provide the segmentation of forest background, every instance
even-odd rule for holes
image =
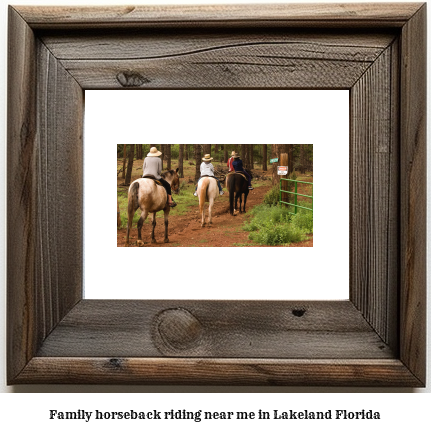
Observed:
[[[247,168],[252,170],[258,164],[264,172],[269,170],[275,185],[278,181],[277,170],[277,164],[269,164],[270,159],[280,159],[280,155],[284,153],[288,154],[288,172],[291,173],[295,170],[301,173],[312,171],[313,163],[313,146],[306,144],[224,144],[162,144],[157,147],[162,153],[163,169],[172,169],[172,160],[178,160],[178,165],[180,178],[184,178],[184,161],[193,161],[196,167],[195,180],[200,177],[200,168],[201,158],[206,154],[211,154],[215,162],[227,163],[232,151],[238,152]],[[149,151],[153,144],[117,144],[117,159],[123,158],[123,165],[120,169],[126,185],[130,184],[134,160],[144,159]]]

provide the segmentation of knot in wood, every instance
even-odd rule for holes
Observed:
[[[307,312],[306,311],[305,309],[294,309],[293,308],[292,313],[295,317],[300,317],[305,316],[303,315]]]
[[[192,348],[198,345],[201,339],[203,331],[201,323],[188,311],[185,309],[179,308],[177,309],[170,309],[162,311],[156,318],[156,331],[165,345],[174,350],[184,350]]]
[[[127,72],[122,72],[118,73],[116,77],[118,82],[124,87],[138,87],[142,86],[142,85],[150,82],[150,80],[139,73],[138,72],[126,71]]]

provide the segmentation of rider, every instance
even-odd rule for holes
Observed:
[[[144,160],[143,169],[143,176],[151,175],[161,183],[166,190],[168,197],[168,203],[170,207],[174,207],[178,204],[172,199],[171,185],[161,176],[162,166],[162,160],[158,157],[163,154],[155,148],[157,147],[152,147]]]
[[[235,172],[240,172],[246,175],[248,179],[248,184],[249,182],[248,188],[249,190],[253,190],[254,189],[251,184],[251,177],[249,173],[244,169],[242,161],[240,158],[240,156],[238,153],[234,153],[236,154],[233,156],[234,159],[232,163]]]
[[[214,159],[209,155],[211,154],[206,154],[204,158],[202,158],[202,163],[200,167],[200,172],[201,176],[198,180],[198,184],[200,179],[204,176],[214,177],[215,179],[214,172],[214,167],[210,161]],[[220,195],[224,195],[224,192],[221,185],[219,180],[216,178],[219,190]],[[197,196],[197,189],[198,185],[196,185],[194,196]]]
[[[232,165],[234,158],[236,152],[234,151],[232,151],[231,156],[231,158],[229,158],[227,164],[229,171],[229,172],[233,172],[234,170]]]

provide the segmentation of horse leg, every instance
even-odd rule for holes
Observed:
[[[164,210],[164,218],[165,230],[165,234],[164,243],[169,243],[168,232],[169,218],[170,208],[168,205]]]
[[[148,215],[148,213],[145,209],[141,212],[141,216],[139,220],[138,221],[137,227],[138,231],[138,238],[137,245],[141,247],[142,246],[144,245],[144,241],[143,243],[141,235],[142,233],[142,228],[145,221]]]
[[[230,190],[229,188],[229,210],[231,215],[234,215],[234,193],[233,186]]]
[[[155,238],[156,219],[156,212],[153,212],[152,215],[152,228],[151,239],[151,243],[157,243],[156,239]]]
[[[208,213],[209,215],[209,222],[208,222],[211,227],[212,223],[212,211],[214,203],[214,198],[210,198],[209,205]]]
[[[242,193],[240,193],[239,196],[239,209],[240,213],[243,213],[242,208]]]
[[[248,194],[248,193],[247,191],[244,195],[244,203],[243,212],[246,213],[246,205]]]
[[[201,226],[202,228],[205,227],[206,223],[205,222],[205,202],[202,207],[201,214]]]
[[[129,247],[129,235],[131,230],[133,219],[134,213],[128,212],[128,218],[127,229],[126,238],[125,247]]]

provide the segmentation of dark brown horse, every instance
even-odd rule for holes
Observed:
[[[239,213],[246,213],[246,206],[247,198],[249,193],[248,184],[248,180],[242,175],[238,173],[232,173],[227,176],[226,181],[226,187],[229,192],[230,208],[230,214],[235,216],[238,211],[238,199],[239,201]],[[244,202],[242,206],[242,196],[244,196]]]

